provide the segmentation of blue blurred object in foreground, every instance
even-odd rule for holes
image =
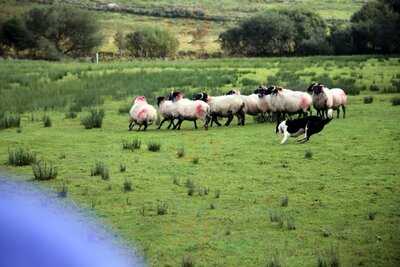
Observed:
[[[134,252],[121,245],[113,236],[92,220],[91,216],[85,216],[66,201],[61,201],[50,194],[25,183],[10,181],[0,174],[0,267],[105,267],[115,267],[144,266],[143,262]]]

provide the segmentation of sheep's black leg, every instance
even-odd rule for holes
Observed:
[[[208,130],[208,125],[211,119],[212,118],[208,115],[207,114],[204,126],[205,129]]]
[[[171,126],[175,126],[174,121],[174,119],[171,119],[169,124],[167,128],[168,129],[172,128],[171,127]]]
[[[337,110],[337,118],[339,118],[340,114],[340,107],[338,107]]]
[[[345,106],[343,104],[342,106],[343,116],[343,120],[345,118],[346,110]]]
[[[146,130],[148,126],[148,124],[146,120],[144,123],[144,127],[143,131],[147,131]]]
[[[192,121],[194,122],[194,125],[195,129],[198,129],[197,125],[196,120]]]
[[[182,122],[183,122],[183,119],[179,119],[179,120],[177,124],[177,130],[180,130]]]
[[[165,119],[164,117],[163,119],[160,123],[160,124],[157,129],[161,129],[162,126],[165,121],[167,121],[166,117]]]
[[[130,132],[131,130],[132,132],[132,130],[134,126],[134,122],[132,121],[131,121],[128,128]]]
[[[229,126],[232,120],[233,120],[233,116],[232,112],[229,112],[228,119],[225,124],[225,126]]]
[[[140,131],[142,126],[143,125],[139,125],[139,126],[137,130],[138,131]]]
[[[216,115],[212,115],[212,120],[211,125],[212,127],[212,122],[214,122],[218,125],[216,126],[221,126],[221,123],[218,122],[217,117]]]

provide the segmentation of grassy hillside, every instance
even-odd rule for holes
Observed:
[[[256,1],[252,0],[244,1],[235,1],[231,0],[217,1],[211,1],[207,0],[199,1],[189,1],[185,0],[175,1],[164,0],[160,1],[144,1],[118,0],[111,2],[133,8],[138,8],[148,11],[156,9],[200,9],[208,16],[216,16],[224,18],[227,21],[207,21],[189,18],[170,18],[130,14],[123,12],[115,12],[91,11],[92,15],[97,17],[102,25],[102,30],[105,35],[104,45],[99,49],[102,51],[111,52],[115,52],[116,48],[113,42],[113,36],[119,30],[124,32],[128,32],[145,25],[156,25],[164,27],[177,35],[180,41],[180,51],[199,51],[204,50],[208,52],[214,52],[219,51],[218,37],[221,32],[235,24],[236,21],[253,15],[264,10],[280,8],[303,8],[315,11],[325,18],[330,19],[349,19],[352,14],[359,9],[364,1],[339,0],[335,1],[322,0],[320,1],[306,0],[300,1],[279,1],[275,0],[265,1]],[[0,3],[0,16],[5,18],[22,12],[34,6],[42,6],[33,1],[2,0]],[[112,1],[87,1],[79,1],[78,6],[82,8],[93,7],[97,4],[102,3],[106,4]],[[198,27],[205,30],[205,36],[197,43],[193,43],[193,33]],[[57,1],[65,3],[69,1]]]
[[[178,266],[184,256],[191,255],[197,266],[264,266],[276,256],[286,266],[316,266],[318,257],[329,261],[337,257],[342,266],[399,266],[398,254],[400,182],[398,173],[400,129],[398,122],[400,108],[391,105],[390,100],[395,95],[366,92],[359,96],[349,96],[348,118],[333,120],[322,133],[314,136],[308,144],[298,145],[292,138],[287,145],[281,146],[272,124],[256,124],[250,117],[245,127],[238,126],[193,130],[191,123],[185,123],[181,131],[155,130],[153,125],[147,132],[127,132],[127,116],[121,107],[125,108],[135,94],[147,94],[152,101],[155,95],[167,92],[173,88],[189,92],[204,90],[215,93],[221,93],[233,85],[249,90],[268,76],[294,83],[295,78],[282,74],[284,69],[301,75],[297,83],[307,82],[315,75],[324,74],[356,76],[356,86],[369,86],[374,80],[381,89],[391,87],[393,78],[398,76],[399,58],[339,57],[310,57],[283,59],[237,59],[190,61],[150,61],[93,65],[78,63],[57,63],[21,61],[0,61],[0,93],[7,101],[0,104],[9,110],[19,105],[33,105],[38,110],[22,114],[22,128],[0,130],[0,163],[2,169],[23,175],[29,181],[33,175],[31,167],[14,167],[7,165],[8,151],[20,147],[34,151],[39,159],[50,161],[58,168],[58,177],[54,180],[34,183],[59,191],[67,189],[68,197],[97,215],[122,237],[138,247],[151,266]],[[102,100],[97,102],[106,112],[103,129],[85,130],[80,123],[80,118],[88,113],[86,108],[73,119],[66,119],[64,105],[75,99],[91,99]],[[105,162],[111,177],[104,181],[98,176],[91,176],[91,170],[97,161]],[[123,141],[141,140],[141,148],[133,151],[122,149]],[[41,119],[44,113],[51,117],[52,127],[44,128]],[[162,145],[159,152],[148,151],[147,147],[150,142]],[[363,104],[362,97],[367,93],[374,96],[373,104]],[[121,173],[121,165],[127,168]]]

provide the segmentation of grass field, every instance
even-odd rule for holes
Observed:
[[[179,266],[184,256],[190,255],[198,266],[264,266],[276,257],[285,266],[317,266],[318,258],[330,261],[337,258],[341,266],[399,266],[400,181],[399,173],[400,109],[390,104],[390,99],[400,94],[380,94],[384,89],[394,87],[399,67],[399,58],[351,57],[311,57],[307,58],[236,59],[184,61],[146,61],[93,65],[82,63],[56,63],[21,61],[0,61],[0,81],[1,107],[8,111],[23,111],[21,128],[0,130],[0,162],[2,170],[24,175],[25,179],[32,180],[32,167],[14,167],[7,165],[8,151],[21,147],[37,153],[37,158],[51,162],[57,167],[58,175],[54,180],[33,183],[58,191],[67,189],[67,197],[90,210],[132,245],[136,245],[151,266]],[[313,77],[325,77],[324,73],[336,78],[355,77],[354,86],[367,89],[374,80],[381,92],[362,91],[361,95],[349,97],[348,115],[347,119],[334,119],[321,134],[313,136],[310,142],[304,145],[297,145],[292,138],[287,145],[281,146],[274,132],[274,125],[254,123],[249,117],[246,127],[212,128],[208,131],[192,129],[192,123],[185,123],[181,131],[155,130],[153,125],[147,132],[127,132],[127,115],[118,112],[135,94],[145,94],[151,98],[174,88],[189,92],[204,90],[220,93],[233,86],[249,90],[257,84],[272,79],[281,83],[308,83]],[[102,129],[85,130],[79,120],[87,113],[87,106],[99,104],[106,112]],[[109,171],[109,180],[104,180],[97,176],[91,176],[91,170],[98,161],[104,162]],[[83,110],[75,119],[65,119],[65,112],[73,101],[82,104]],[[141,140],[141,148],[133,151],[122,149],[123,141]],[[52,126],[44,128],[41,119],[44,113],[51,118]],[[158,143],[162,146],[158,152],[147,151],[148,143]],[[367,94],[374,97],[373,104],[363,104],[363,97]],[[300,76],[289,76],[282,71],[294,72]],[[94,97],[94,102],[86,101]]]
[[[117,49],[113,42],[113,36],[118,30],[126,33],[141,27],[151,25],[157,25],[166,28],[176,35],[180,42],[179,51],[206,51],[210,53],[220,51],[220,47],[218,41],[218,37],[221,32],[235,25],[236,21],[226,21],[222,22],[212,21],[205,21],[188,18],[167,18],[137,15],[124,13],[113,12],[91,11],[91,15],[97,18],[101,24],[101,28],[105,38],[103,44],[99,50],[106,52],[116,52]],[[348,20],[354,12],[358,10],[365,1],[335,0],[337,1],[323,0],[282,1],[274,0],[267,1],[249,0],[244,2],[231,0],[217,1],[201,0],[203,1],[188,1],[184,0],[176,1],[148,1],[120,0],[111,2],[115,3],[122,4],[134,7],[140,7],[151,10],[155,8],[198,8],[204,11],[206,15],[215,16],[222,16],[228,19],[238,20],[252,16],[265,10],[284,8],[304,8],[308,10],[312,9],[327,19],[333,19]],[[0,16],[4,18],[8,18],[14,15],[18,15],[33,7],[44,6],[38,4],[34,1],[1,0],[0,3]],[[193,42],[193,32],[198,28],[202,28],[205,32],[204,37],[197,42]],[[91,4],[100,2],[107,3],[111,1],[87,1],[78,1],[82,4],[86,3]]]

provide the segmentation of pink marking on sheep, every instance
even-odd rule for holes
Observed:
[[[196,106],[195,111],[198,116],[198,117],[202,117],[204,114],[204,110],[202,109],[202,105],[199,103],[197,103]]]
[[[137,114],[138,118],[143,119],[145,119],[147,110],[148,109],[144,108],[137,111],[139,112]]]
[[[309,99],[306,98],[308,97],[302,96],[301,97],[299,105],[303,110],[307,110],[309,108],[310,104]]]

